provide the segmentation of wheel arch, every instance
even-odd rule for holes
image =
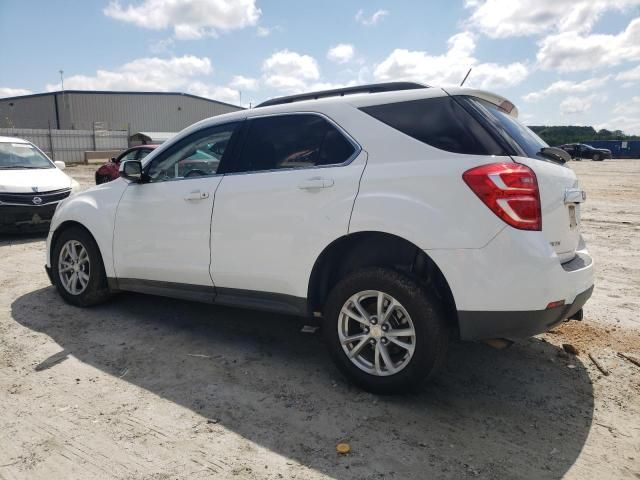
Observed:
[[[415,279],[426,289],[432,290],[442,302],[449,325],[457,330],[458,324],[457,311],[454,298],[448,282],[440,269],[428,254],[411,242],[397,235],[376,231],[361,231],[338,238],[326,247],[317,258],[310,276],[307,297],[310,313],[321,312],[331,289],[341,278],[358,269],[374,266],[392,268],[409,275]]]
[[[73,220],[66,220],[56,227],[52,234],[50,245],[49,254],[49,265],[53,265],[54,259],[51,257],[55,249],[56,244],[61,234],[65,231],[69,229],[74,227],[79,228],[83,230],[90,235],[96,244],[101,261],[104,267],[104,256],[95,235],[91,231],[91,230],[81,223],[77,221]]]

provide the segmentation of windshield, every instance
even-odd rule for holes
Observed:
[[[504,139],[515,145],[526,154],[527,157],[534,158],[545,158],[538,155],[542,148],[550,146],[545,142],[530,129],[511,116],[499,107],[487,101],[477,98],[471,99],[475,105],[491,122],[501,133]]]
[[[25,143],[16,143],[4,142],[0,144],[0,169],[37,169],[54,168],[53,164],[36,148],[33,145]]]

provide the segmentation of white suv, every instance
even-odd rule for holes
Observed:
[[[54,216],[48,238],[47,272],[63,298],[74,305],[91,306],[123,290],[321,318],[328,347],[341,370],[362,387],[380,393],[412,388],[434,374],[443,361],[450,336],[466,340],[523,337],[543,332],[565,319],[580,317],[593,288],[593,264],[580,234],[580,206],[585,198],[573,171],[565,166],[566,152],[549,147],[516,119],[518,110],[507,100],[489,92],[457,88],[444,90],[416,84],[394,83],[337,90],[271,100],[257,108],[209,118],[189,127],[141,161],[124,162],[119,180],[92,188],[61,203]]]

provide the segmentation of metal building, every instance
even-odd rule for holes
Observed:
[[[89,91],[68,90],[4,98],[0,98],[0,128],[18,128],[74,130],[126,130],[130,132],[148,131],[161,132],[177,132],[202,119],[239,110],[241,107],[185,93],[142,92]]]

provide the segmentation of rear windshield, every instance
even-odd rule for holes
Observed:
[[[53,168],[53,164],[32,145],[24,143],[18,143],[4,142],[0,144],[0,170],[17,169],[36,169]]]
[[[467,100],[474,105],[479,112],[488,120],[507,142],[518,151],[522,151],[525,156],[532,158],[543,158],[538,155],[541,149],[550,146],[545,142],[531,130],[499,107],[485,100],[473,97],[466,97]]]
[[[486,128],[468,112],[451,96],[440,97],[377,105],[360,108],[363,112],[415,139],[439,149],[455,153],[477,155],[505,155],[504,149],[489,133]]]

